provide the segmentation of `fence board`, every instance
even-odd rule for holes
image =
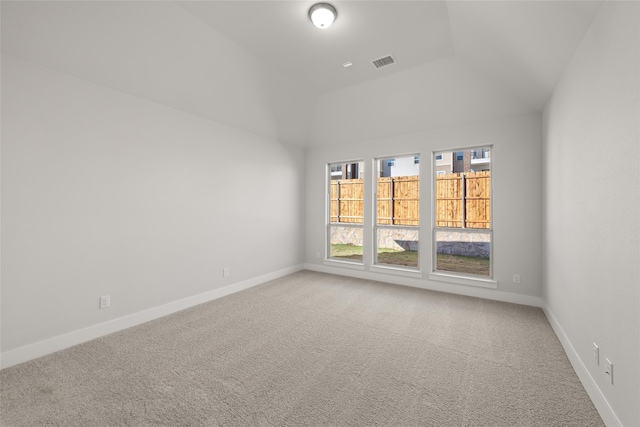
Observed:
[[[468,228],[491,228],[490,207],[490,197],[491,179],[489,170],[484,172],[470,172],[465,174],[465,182],[466,186],[465,191],[466,195],[465,202],[466,215],[465,220],[465,226]]]
[[[402,177],[393,177],[393,225],[408,225],[415,226],[419,225],[419,176],[404,176]]]
[[[378,224],[388,225],[392,224],[393,208],[392,192],[393,182],[391,177],[378,177],[377,192],[378,192],[377,215]]]
[[[462,227],[462,177],[460,173],[453,174],[437,175],[436,180],[436,227]]]

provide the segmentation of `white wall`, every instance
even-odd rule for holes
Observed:
[[[608,425],[640,426],[640,205],[639,122],[640,118],[639,69],[640,35],[638,2],[605,2],[565,72],[545,110],[544,161],[544,296],[548,312],[578,373]],[[614,363],[614,385],[610,384],[604,369],[605,356]],[[592,342],[599,344],[601,363],[597,366],[592,355]]]
[[[303,150],[282,145],[276,140],[220,124],[9,56],[2,56],[2,349],[3,353],[188,297],[299,265],[302,261],[303,241],[303,180],[304,157]],[[111,295],[111,309],[98,310],[99,295]],[[222,267],[230,268],[230,277],[222,278]]]
[[[511,118],[431,130],[355,143],[313,148],[307,149],[306,172],[306,267],[342,274],[357,275],[378,280],[477,296],[535,304],[541,303],[541,179],[541,160],[542,128],[541,115],[534,114]],[[421,233],[422,239],[420,259],[423,272],[422,279],[371,273],[368,268],[363,272],[337,267],[327,267],[316,253],[325,254],[326,182],[325,169],[327,163],[359,159],[365,160],[365,206],[372,206],[371,187],[373,159],[377,157],[390,157],[404,154],[420,154],[421,184],[424,196],[421,201]],[[497,290],[427,280],[430,269],[431,249],[431,162],[431,152],[475,146],[492,146],[494,245],[494,275],[498,282]],[[371,218],[365,218],[365,245],[371,246],[373,240]],[[521,274],[522,284],[512,284],[513,273]],[[372,261],[365,253],[365,265]],[[339,133],[339,128],[330,131]]]

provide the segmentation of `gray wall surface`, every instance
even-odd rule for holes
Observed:
[[[544,172],[544,298],[582,362],[624,426],[640,425],[640,180],[640,165],[639,28],[640,4],[636,2],[604,2],[598,15],[566,70],[545,111]],[[605,356],[614,363],[614,385],[604,371]],[[600,346],[600,366],[596,365],[592,354],[594,341]],[[603,161],[603,156],[616,162]]]
[[[138,312],[301,263],[303,243],[303,222],[304,158],[302,149],[288,147],[268,138],[220,124],[5,55],[2,59],[2,352]],[[111,308],[104,310],[97,309],[101,295],[111,295]],[[222,278],[222,268],[230,268],[230,276]]]

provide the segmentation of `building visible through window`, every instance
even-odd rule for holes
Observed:
[[[359,163],[346,163],[342,164],[331,164],[330,166],[331,180],[342,179],[356,179],[361,178],[362,169]]]
[[[438,153],[435,154],[435,167],[436,173],[453,173],[468,172],[491,171],[491,163],[490,148],[479,148],[463,151],[454,151]]]

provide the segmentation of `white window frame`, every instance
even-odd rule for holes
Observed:
[[[349,223],[331,222],[331,185],[332,183],[331,174],[332,165],[358,163],[363,166],[359,171],[359,175],[362,175],[365,162],[361,159],[359,160],[350,160],[326,163],[325,172],[326,193],[325,214],[325,249],[324,264],[338,266],[355,269],[364,270],[364,253],[365,249],[363,241],[363,256],[361,260],[350,260],[331,257],[331,228],[335,226],[341,226],[361,229],[364,234],[364,217],[366,214],[366,207],[363,208],[363,223]]]
[[[372,248],[373,254],[373,262],[370,267],[370,271],[422,278],[420,256],[421,250],[418,251],[418,267],[413,267],[389,264],[378,263],[378,230],[383,229],[416,229],[418,232],[418,241],[422,241],[422,235],[419,224],[415,226],[407,225],[378,224],[377,207],[378,200],[377,179],[372,183],[373,197],[373,205],[372,209],[373,221],[373,244]],[[373,171],[375,177],[379,177],[381,170],[379,169],[385,161],[388,166],[388,161],[393,160],[395,166],[396,158],[413,158],[420,157],[419,153],[412,154],[377,157],[373,159]],[[418,178],[420,178],[422,166],[419,166]],[[421,190],[418,197],[422,198],[422,192]]]
[[[430,202],[432,211],[431,235],[432,239],[432,252],[431,267],[429,275],[430,280],[441,281],[458,284],[497,289],[497,282],[494,278],[494,220],[493,211],[495,196],[493,189],[494,185],[493,162],[490,161],[492,174],[491,172],[490,190],[491,198],[490,209],[491,227],[487,229],[479,229],[465,228],[463,223],[463,228],[436,227],[436,175],[444,174],[444,171],[436,171],[437,156],[447,152],[452,152],[457,158],[457,152],[477,149],[488,148],[493,153],[493,145],[477,145],[464,148],[455,148],[438,150],[432,152],[432,164],[434,173],[431,174],[432,186],[432,193]],[[437,260],[437,248],[436,231],[448,231],[459,232],[461,231],[473,233],[489,234],[490,238],[489,276],[483,276],[466,273],[452,272],[440,270],[436,270]]]

